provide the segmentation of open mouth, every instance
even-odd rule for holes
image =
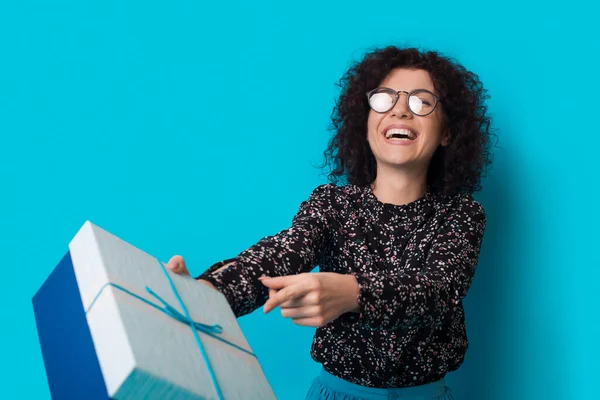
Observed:
[[[407,129],[391,128],[384,132],[384,136],[389,140],[406,141],[411,141],[417,139],[417,134],[412,131]]]

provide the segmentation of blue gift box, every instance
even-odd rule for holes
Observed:
[[[69,244],[69,250],[34,296],[33,306],[52,399],[276,399],[274,393],[223,295],[189,277],[171,273],[155,258],[87,221]]]

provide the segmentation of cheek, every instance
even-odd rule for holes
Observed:
[[[427,132],[427,136],[433,144],[441,141],[442,135],[442,124],[440,118],[433,118],[427,121],[423,126],[423,130]]]
[[[382,118],[379,114],[377,114],[372,111],[370,111],[367,122],[367,137],[373,137],[376,135],[378,127]]]
[[[445,116],[444,115],[440,109],[437,109],[435,113],[436,114],[436,118],[432,119],[432,125],[431,129],[435,132],[441,137],[443,133],[444,127]]]

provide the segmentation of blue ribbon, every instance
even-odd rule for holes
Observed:
[[[222,393],[215,374],[205,349],[198,335],[198,331],[202,332],[250,355],[256,357],[256,355],[248,350],[219,336],[222,333],[223,329],[219,324],[209,325],[194,321],[191,317],[168,273],[163,264],[159,263],[182,310],[183,314],[169,304],[161,297],[150,288],[146,286],[146,291],[156,298],[162,305],[162,307],[148,300],[117,284],[111,283],[106,283],[99,291],[92,301],[85,313],[89,312],[105,288],[111,286],[124,292],[155,308],[173,318],[189,326],[192,330],[194,337],[206,364],[219,399],[224,400]]]

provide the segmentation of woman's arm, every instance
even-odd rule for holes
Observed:
[[[292,275],[309,271],[317,265],[321,259],[329,232],[332,212],[333,185],[318,186],[308,199],[300,204],[299,210],[293,219],[291,227],[272,236],[267,236],[254,245],[240,253],[237,257],[222,261],[213,265],[196,278],[205,281],[224,294],[237,317],[248,314],[264,304],[269,294],[268,288],[261,284],[259,278],[263,276],[275,276]]]

